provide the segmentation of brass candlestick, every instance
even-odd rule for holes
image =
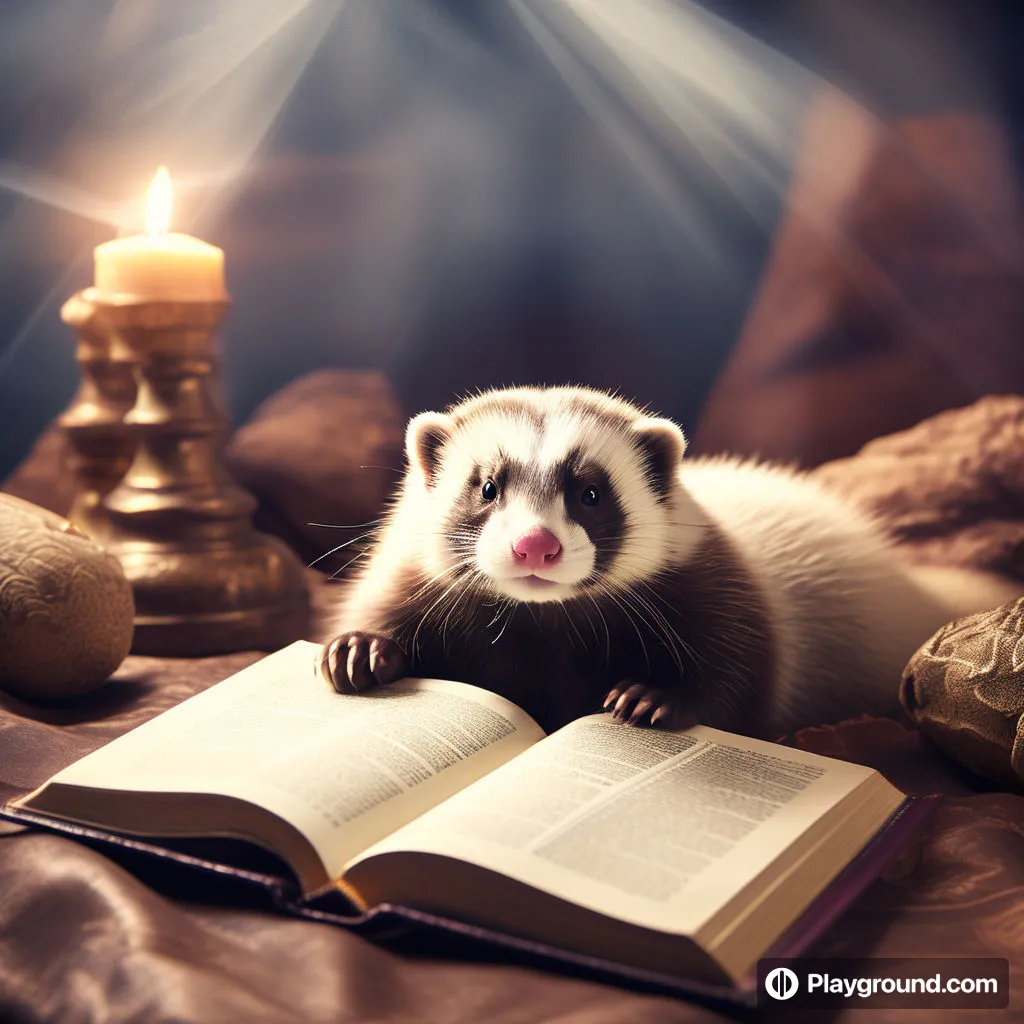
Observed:
[[[256,500],[229,478],[219,459],[228,424],[216,392],[213,334],[229,305],[228,301],[150,301],[92,296],[95,322],[129,351],[133,361],[136,398],[123,420],[135,441],[134,457],[120,482],[101,502],[110,524],[103,544],[117,555],[134,590],[136,606],[134,653],[162,656],[201,656],[247,649],[275,649],[303,636],[308,628],[308,598],[301,563],[281,541],[256,531],[251,522]]]
[[[136,390],[131,354],[117,336],[97,321],[95,305],[85,293],[78,293],[66,302],[61,311],[62,319],[76,331],[78,341],[76,355],[81,371],[81,384],[69,407],[59,420],[68,441],[68,469],[76,476],[77,488],[67,519],[101,544],[109,532],[110,523],[101,501],[120,481],[131,463],[136,440],[123,419],[135,402]]]

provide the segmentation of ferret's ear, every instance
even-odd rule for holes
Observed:
[[[686,448],[686,439],[681,429],[669,420],[657,418],[643,418],[633,424],[634,439],[639,453],[644,462],[647,476],[656,492],[663,497],[668,494],[675,479],[677,470]]]
[[[416,416],[409,422],[406,432],[406,453],[410,467],[420,470],[423,474],[428,486],[432,485],[439,469],[441,449],[452,434],[454,425],[450,417],[436,412],[425,412]]]

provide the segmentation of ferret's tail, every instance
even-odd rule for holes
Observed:
[[[1000,575],[962,568],[931,566],[913,566],[908,571],[918,586],[932,597],[948,614],[949,621],[994,608],[1024,596],[1024,582]]]

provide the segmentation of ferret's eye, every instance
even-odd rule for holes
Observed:
[[[600,499],[600,495],[597,487],[592,485],[585,488],[581,496],[582,504],[589,507],[598,506]]]
[[[498,491],[495,483],[491,480],[487,480],[484,484],[481,491],[481,495],[484,501],[490,502],[496,499],[498,495]]]

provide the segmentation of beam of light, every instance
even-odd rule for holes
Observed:
[[[763,216],[782,200],[786,215],[797,219],[824,244],[848,276],[883,313],[921,339],[958,377],[970,376],[958,339],[944,336],[883,253],[870,251],[844,221],[846,206],[877,155],[889,147],[917,173],[930,202],[944,201],[968,244],[983,251],[995,274],[1020,275],[1020,246],[1001,221],[955,191],[937,169],[869,111],[831,87],[827,81],[690,0],[511,0],[514,10],[573,92],[643,177],[674,222],[696,234],[698,246],[717,271],[728,270],[729,258],[701,218],[701,180],[713,180],[767,229],[771,225]],[[842,137],[835,137],[834,155],[825,163],[795,167],[805,137],[808,100],[830,93],[841,111]],[[674,165],[683,173],[672,178],[668,169]],[[814,130],[830,129],[818,119]]]
[[[692,163],[696,156],[756,219],[764,209],[758,194],[771,193],[797,203],[802,199],[789,190],[791,168],[805,131],[804,116],[808,99],[831,88],[826,80],[691,0],[512,0],[513,5],[540,43],[538,26],[546,24],[547,41],[541,44],[556,64],[577,61],[575,80],[565,79],[600,121],[608,121],[608,107],[595,111],[592,95],[584,99],[583,69],[623,101],[635,121],[650,125],[658,138]],[[935,169],[904,146],[902,154],[914,168],[963,217],[965,225],[998,262],[1011,269],[1019,265],[1017,248],[1006,243],[1006,234],[951,190]],[[884,142],[899,144],[892,132],[868,110],[848,100],[858,138],[842,148],[828,173],[847,182],[857,177],[863,161]],[[854,4],[842,9],[846,27],[881,45],[886,23],[862,14]],[[791,208],[826,236],[842,230],[835,221],[822,219],[820,209],[813,203]],[[616,127],[623,148],[637,143]],[[833,186],[826,175],[819,183],[823,192]],[[677,191],[676,204],[687,202]]]
[[[3,350],[0,350],[0,378],[33,333],[43,315],[48,313],[54,305],[58,305],[67,299],[71,283],[81,268],[82,259],[70,262],[57,277],[43,298],[26,318]]]
[[[724,189],[760,222],[786,189],[808,99],[822,83],[815,75],[693,2],[666,0],[511,0],[516,12],[588,110],[611,131],[627,158],[635,163],[639,151],[637,126],[644,126],[693,180],[699,177]],[[676,184],[669,205],[681,222],[696,215],[693,202]],[[648,181],[660,176],[653,165],[664,164],[648,147],[642,170]],[[625,115],[614,113],[616,103],[621,104]]]
[[[105,200],[39,169],[30,169],[9,161],[0,161],[0,189],[89,221],[116,227],[123,209],[120,203]]]
[[[478,280],[511,281],[528,219],[562,214],[575,184],[539,189],[523,180],[583,153],[573,170],[585,179],[589,139],[582,131],[548,159],[531,148],[546,145],[544,104],[565,99],[534,66],[523,77],[498,38],[485,45],[459,16],[469,5],[409,0],[103,0],[79,5],[37,0],[4,14],[0,68],[13,62],[47,99],[24,120],[46,138],[22,164],[0,162],[0,188],[128,233],[143,228],[145,187],[160,163],[174,169],[175,229],[204,233],[247,180],[310,62],[322,46],[333,59],[315,102],[314,130],[300,124],[297,137],[314,151],[261,169],[282,197],[317,179],[309,194],[318,237],[303,243],[298,217],[259,237],[265,246],[320,246],[317,269],[330,284],[319,296],[289,283],[281,298],[341,309],[328,325],[351,324],[345,355],[372,358],[421,326],[423,309],[444,286],[456,294],[452,307],[464,319]],[[857,174],[892,136],[865,110],[857,138],[847,139],[809,189],[790,189],[791,166],[800,150],[807,101],[828,83],[690,0],[508,0],[508,4],[573,95],[618,149],[642,186],[628,199],[653,197],[668,227],[660,241],[676,260],[704,259],[714,277],[736,275],[738,261],[717,230],[723,218],[705,199],[725,196],[767,230],[782,199],[827,242],[854,278],[902,303],[899,283],[847,234],[841,203],[855,190]],[[614,287],[620,274],[641,295],[642,273],[629,266],[630,244],[646,245],[650,205],[607,202],[609,177],[598,167],[592,182],[580,181],[583,198],[550,232],[582,261],[588,255],[574,230],[594,227],[595,274]],[[0,253],[15,261],[32,244],[38,259],[44,243],[16,235],[25,225],[0,221]],[[340,215],[330,191],[359,199]],[[976,213],[952,193],[949,203],[971,218]],[[548,123],[570,124],[560,105]],[[480,10],[505,6],[486,0]]]
[[[82,69],[75,89],[88,97],[63,140],[56,140],[56,161],[64,170],[63,177],[11,162],[0,163],[0,188],[124,231],[138,231],[143,224],[142,182],[164,162],[181,169],[176,179],[181,193],[194,193],[182,213],[182,229],[208,222],[231,200],[309,63],[344,4],[344,0],[212,0],[208,3],[167,3],[163,0],[109,0],[91,5],[91,26],[96,33],[94,60]],[[0,57],[13,56],[14,45],[31,47],[17,55],[38,67],[59,66],[69,53],[92,42],[68,37],[84,27],[76,18],[55,20],[47,3],[8,17],[6,44],[0,41]],[[44,21],[50,32],[38,31]]]
[[[206,229],[231,200],[346,0],[208,0],[168,3],[163,0],[100,0],[77,6],[40,2],[3,13],[0,58],[12,82],[27,81],[26,95],[40,106],[28,115],[38,161],[0,160],[0,191],[108,227],[115,233],[138,233],[144,222],[145,183],[160,164],[176,167],[176,187],[184,202],[175,222],[182,231]],[[58,222],[52,221],[54,252],[27,225],[40,223],[9,201],[0,206],[0,257],[21,262],[27,251],[53,285],[0,346],[0,375],[5,375],[28,342],[44,331],[53,309],[87,262],[89,250],[70,252]]]
[[[630,118],[623,116],[602,90],[600,80],[582,59],[522,0],[512,0],[512,5],[535,42],[585,109],[611,140],[645,185],[658,200],[676,228],[701,249],[705,258],[714,264],[717,270],[724,271],[727,265],[727,255],[709,241],[710,231],[699,210],[680,193],[678,184],[668,172],[660,155]]]
[[[139,138],[123,140],[153,163],[168,163],[182,170],[182,184],[199,175],[219,184],[196,201],[181,227],[193,227],[216,216],[243,182],[263,141],[276,123],[299,80],[343,5],[342,0],[217,0],[213,3],[168,5],[164,0],[118,0],[109,20],[107,41],[111,59],[116,59],[130,39],[141,8],[148,12],[143,35],[150,56],[145,64],[131,66],[132,77],[138,76],[139,98],[124,109],[122,89],[111,90],[111,111],[125,130],[139,133]],[[174,17],[173,30],[164,34],[166,18]]]
[[[461,72],[484,75],[493,70],[494,56],[483,44],[458,27],[439,5],[421,0],[383,0],[386,5],[387,18],[393,26],[402,26],[423,38],[440,58]],[[379,4],[382,0],[370,0]]]

